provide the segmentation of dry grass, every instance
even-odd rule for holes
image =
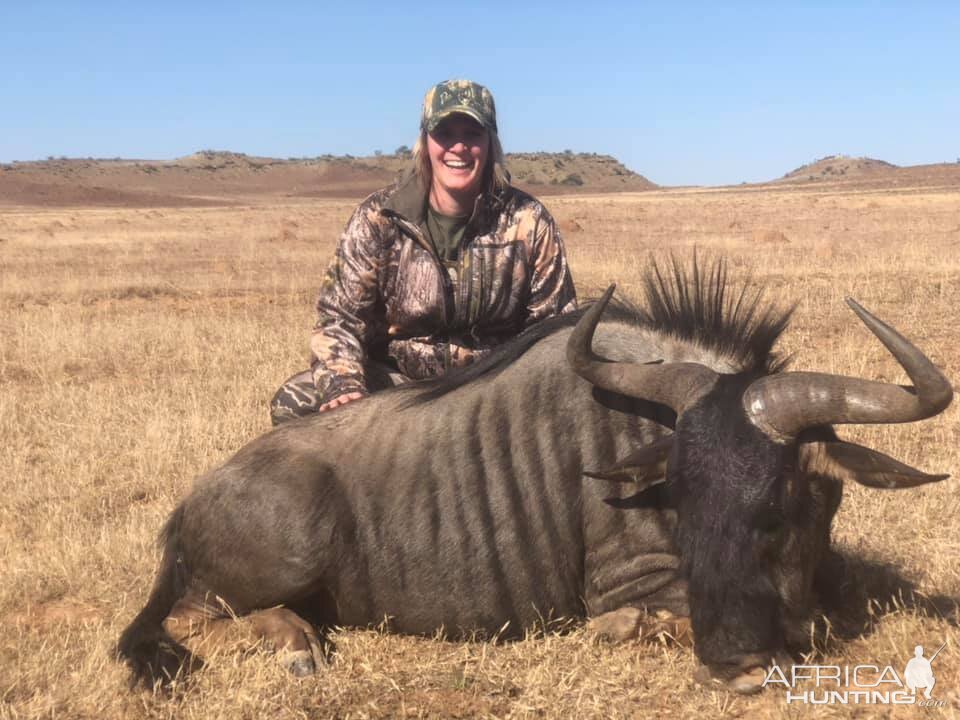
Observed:
[[[683,717],[793,717],[802,714],[776,691],[745,700],[695,687],[691,651],[635,644],[615,647],[593,645],[578,631],[505,644],[452,643],[351,629],[337,634],[337,659],[314,678],[295,680],[260,652],[219,653],[186,693],[170,698],[126,691],[126,671],[111,658],[111,644],[145,599],[157,559],[153,539],[165,516],[195,477],[268,428],[266,401],[283,378],[304,365],[315,290],[352,203],[318,201],[219,209],[4,210],[0,218],[0,717],[116,718],[359,717],[638,717],[662,714]],[[762,279],[779,302],[801,304],[782,348],[796,356],[795,366],[901,382],[903,373],[841,302],[850,294],[918,342],[952,378],[960,377],[960,198],[955,190],[866,191],[817,189],[665,191],[633,195],[553,198],[549,203],[563,228],[580,294],[590,296],[615,279],[624,293],[635,295],[649,254],[698,248],[727,254],[735,273]],[[818,658],[825,662],[904,665],[917,642],[929,648],[949,643],[935,663],[941,709],[904,708],[902,714],[956,717],[960,711],[960,635],[957,631],[959,494],[953,480],[916,491],[885,493],[850,486],[836,522],[838,545],[848,559],[842,586],[848,600]],[[931,471],[960,472],[960,412],[955,405],[938,419],[906,427],[845,428],[843,434]],[[835,706],[824,715],[856,714]]]

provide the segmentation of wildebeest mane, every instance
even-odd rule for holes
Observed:
[[[636,321],[641,325],[699,345],[731,360],[746,373],[771,374],[783,370],[790,360],[773,352],[774,345],[788,325],[794,309],[779,310],[763,300],[764,287],[745,281],[738,290],[729,286],[726,262],[721,257],[703,268],[694,254],[691,268],[687,271],[675,256],[671,257],[670,268],[664,273],[653,260],[644,280],[645,307],[637,309]]]
[[[604,312],[604,318],[609,321],[622,322],[668,334],[694,343],[729,358],[746,372],[769,374],[782,370],[788,362],[772,351],[773,346],[788,324],[793,308],[781,312],[762,301],[763,288],[748,282],[737,293],[729,288],[726,263],[720,258],[704,270],[695,256],[688,272],[676,257],[671,257],[670,272],[665,274],[653,259],[643,281],[646,307],[641,308],[622,298],[613,298]],[[545,320],[530,327],[513,339],[496,347],[485,357],[465,367],[454,369],[439,377],[399,386],[397,391],[413,393],[406,404],[417,405],[429,402],[479,378],[497,374],[513,363],[538,342],[562,329],[574,326],[596,299],[588,299],[578,310]]]

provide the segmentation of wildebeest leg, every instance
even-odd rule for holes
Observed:
[[[314,627],[290,609],[282,607],[276,607],[252,613],[249,618],[253,632],[264,642],[266,646],[276,652],[281,662],[290,672],[299,677],[312,674],[323,657],[321,641]]]
[[[693,645],[693,637],[689,618],[675,615],[666,609],[662,609],[650,614],[636,607],[623,607],[592,618],[587,625],[587,632],[600,639],[612,642],[621,642],[634,639],[663,642],[671,642],[688,647]]]
[[[214,648],[261,642],[266,649],[276,652],[281,663],[297,677],[312,674],[324,656],[321,641],[314,626],[289,609],[280,607],[257,610],[239,618],[232,615],[228,607],[208,598],[199,597],[196,593],[190,592],[174,606],[164,623],[164,629],[175,640],[201,655]]]

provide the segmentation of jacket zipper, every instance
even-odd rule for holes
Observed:
[[[381,211],[394,218],[402,229],[408,234],[426,251],[433,261],[439,273],[443,287],[443,314],[448,328],[452,323],[453,319],[450,305],[454,295],[454,290],[447,269],[437,255],[435,250],[422,234],[418,227],[398,214],[388,210]]]

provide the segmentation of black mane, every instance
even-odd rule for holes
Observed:
[[[626,300],[614,298],[604,312],[604,318],[658,331],[696,344],[730,358],[748,373],[769,374],[781,371],[788,363],[771,350],[788,324],[794,308],[779,312],[772,305],[762,303],[763,288],[748,282],[736,293],[729,290],[726,262],[718,259],[703,271],[695,255],[688,273],[676,257],[671,258],[671,272],[665,275],[653,260],[643,282],[647,307],[639,308]],[[493,349],[491,353],[471,365],[451,370],[442,376],[398,386],[399,392],[416,391],[406,404],[415,405],[429,402],[481,377],[496,375],[514,362],[539,341],[562,329],[574,326],[596,299],[589,299],[576,311],[547,319],[525,330],[515,338]]]
[[[637,324],[671,334],[679,339],[694,342],[733,360],[746,372],[764,375],[782,371],[790,361],[773,352],[773,346],[787,327],[795,307],[778,311],[773,305],[763,302],[764,288],[747,280],[737,293],[729,286],[726,262],[722,259],[714,260],[708,268],[702,269],[695,254],[690,270],[686,272],[675,256],[671,258],[671,272],[664,274],[654,261],[644,279],[645,308],[637,310]]]

